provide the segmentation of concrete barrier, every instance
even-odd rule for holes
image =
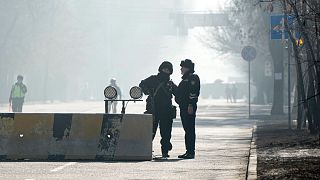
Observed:
[[[22,159],[41,160],[104,160],[152,160],[152,117],[149,115],[121,114],[87,114],[33,113],[0,113],[0,160],[18,160]]]

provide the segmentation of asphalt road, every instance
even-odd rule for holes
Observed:
[[[163,160],[138,162],[95,162],[89,161],[45,162],[20,161],[18,162],[0,162],[0,180],[11,179],[106,179],[245,179],[248,162],[248,157],[252,135],[253,120],[248,120],[247,115],[247,106],[243,103],[230,105],[220,101],[206,101],[202,100],[199,105],[196,126],[197,139],[196,144],[196,158],[192,160],[181,160],[177,158],[178,155],[185,152],[184,145],[184,132],[181,126],[180,119],[175,119],[172,135],[172,139],[173,149],[170,153],[171,157],[167,160]],[[29,104],[25,106],[24,110],[28,112],[103,112],[103,103],[99,102],[76,102],[74,103],[36,104]],[[135,113],[143,111],[143,104],[134,104],[128,107],[128,113]],[[158,133],[154,143],[154,153],[160,155],[159,135]],[[253,113],[262,113],[267,110],[258,106],[253,108]],[[6,105],[0,107],[0,112],[6,112]]]

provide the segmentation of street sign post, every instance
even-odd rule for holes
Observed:
[[[270,17],[271,22],[270,25],[271,25],[270,30],[271,34],[270,35],[271,40],[281,40],[284,42],[288,41],[287,42],[287,43],[283,45],[288,49],[288,128],[291,129],[291,77],[290,70],[291,72],[290,64],[291,50],[291,46],[289,38],[289,30],[285,28],[285,16],[283,15],[273,15],[271,16]],[[303,45],[303,41],[300,36],[299,32],[296,31],[294,35],[298,42],[298,45],[300,45],[301,40]],[[287,16],[288,26],[292,26],[294,22],[294,17],[292,16]],[[275,78],[276,80],[281,77],[282,79],[282,74],[276,73],[275,74]]]
[[[251,46],[245,46],[242,50],[241,54],[243,59],[248,62],[248,79],[249,77],[248,84],[248,89],[249,93],[248,97],[249,113],[248,111],[249,117],[250,120],[251,112],[251,61],[253,61],[256,57],[257,53],[255,48]]]
[[[269,17],[271,18],[271,20],[270,35],[272,40],[277,40],[288,39],[288,34],[289,33],[285,32],[284,20],[284,16],[282,15],[273,15]]]
[[[271,15],[270,18],[270,36],[271,40],[288,40],[289,38],[288,30],[285,29],[284,21],[285,19],[284,15]],[[294,21],[294,17],[290,15],[287,16],[288,26],[290,27],[293,25]],[[298,31],[295,31],[294,35],[296,39],[300,39],[300,35]]]

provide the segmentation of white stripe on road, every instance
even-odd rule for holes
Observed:
[[[76,164],[76,162],[70,162],[66,164],[58,167],[54,169],[51,170],[51,172],[56,172],[61,170],[69,166]]]

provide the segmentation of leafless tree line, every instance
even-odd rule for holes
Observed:
[[[258,58],[253,64],[253,69],[257,69],[257,72],[253,72],[255,86],[259,89],[266,89],[261,85],[266,84],[266,78],[264,74],[264,62],[269,61],[273,62],[273,73],[284,74],[285,47],[287,47],[292,59],[290,65],[294,70],[292,74],[296,77],[292,81],[296,90],[295,96],[297,116],[297,128],[300,129],[307,126],[311,133],[318,133],[320,129],[320,69],[319,65],[320,57],[320,0],[261,0],[253,1],[231,0],[229,9],[230,19],[230,25],[226,27],[218,27],[208,30],[208,35],[202,39],[208,46],[223,53],[239,53],[244,45],[250,45],[256,47],[258,54]],[[284,19],[285,31],[288,31],[289,37],[288,41],[279,41],[271,40],[270,35],[270,15],[280,15],[284,15]],[[273,80],[273,105],[271,114],[283,114],[284,88],[284,80],[281,81]],[[289,87],[292,93],[293,87]]]
[[[292,48],[296,73],[298,109],[297,124],[297,128],[300,129],[307,125],[311,133],[318,133],[320,129],[320,68],[319,64],[320,58],[320,30],[319,32],[320,24],[320,0],[281,0],[280,2],[282,6],[285,20],[284,22],[285,28],[288,31],[290,44],[292,44]],[[292,23],[288,22],[288,17],[293,17]]]

